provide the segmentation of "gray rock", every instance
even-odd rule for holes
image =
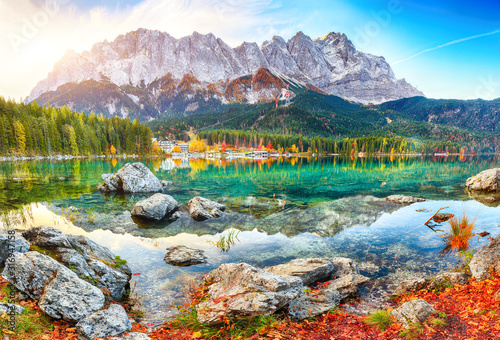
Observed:
[[[71,248],[71,245],[69,241],[66,236],[61,230],[49,227],[41,226],[31,228],[23,232],[23,235],[31,244],[41,248],[48,249],[52,249],[61,247],[64,248]]]
[[[178,207],[178,203],[172,196],[164,194],[158,193],[153,195],[147,199],[137,202],[131,212],[131,215],[154,220],[160,220],[169,215],[173,213]]]
[[[208,199],[197,196],[191,199],[188,203],[189,213],[193,219],[197,221],[201,221],[209,219],[216,217],[220,217],[221,211],[225,211],[225,206],[216,202],[212,201]]]
[[[111,297],[115,300],[120,300],[126,292],[131,276],[130,268],[125,264],[121,265],[118,269],[113,267],[116,263],[115,257],[108,248],[102,246],[82,235],[66,235],[57,229],[45,227],[37,227],[30,229],[24,233],[29,240],[43,250],[49,250],[55,259],[69,268],[70,268],[81,278],[100,288],[108,289]]]
[[[135,193],[158,192],[162,191],[163,187],[160,181],[154,175],[143,163],[137,162],[138,163],[130,164],[128,163],[117,172],[117,176],[119,176],[122,182],[122,186],[123,192],[128,193]]]
[[[0,303],[0,313],[4,313],[18,315],[24,312],[25,308],[19,305],[7,303]]]
[[[122,189],[122,183],[120,177],[116,175],[118,174],[108,173],[110,174],[103,174],[102,173],[101,178],[105,181],[99,185],[98,190],[102,192],[106,192],[121,191]]]
[[[454,284],[458,284],[463,285],[468,283],[469,277],[466,273],[452,272],[447,272],[437,275],[432,281],[428,287],[433,290],[442,288],[447,287],[454,286]]]
[[[0,267],[3,267],[6,261],[10,254],[17,252],[22,253],[29,252],[30,244],[21,234],[14,230],[0,229]]]
[[[130,332],[129,334],[123,335],[108,338],[106,339],[113,340],[148,340],[152,339],[147,335],[148,334],[135,332]]]
[[[203,250],[194,249],[181,245],[168,248],[164,257],[165,263],[175,266],[187,266],[194,265],[206,262],[206,257]]]
[[[328,280],[332,277],[335,267],[331,259],[319,258],[309,258],[305,259],[295,259],[287,263],[269,267],[265,267],[264,270],[271,273],[279,275],[287,275],[300,277],[304,285],[308,286],[311,285]]]
[[[345,274],[334,280],[332,280],[328,287],[331,289],[336,290],[341,294],[342,300],[354,297],[358,294],[358,287],[363,284],[369,281],[369,278],[359,274]]]
[[[131,329],[132,327],[127,314],[124,308],[117,304],[111,304],[108,309],[98,311],[79,321],[76,326],[78,334],[85,339],[90,339],[106,337],[119,335]]]
[[[105,174],[101,175],[104,182],[98,185],[98,190],[102,192],[116,192],[114,191],[129,193],[161,192],[164,187],[158,178],[156,178],[152,172],[142,163],[138,162],[133,164],[127,163],[115,174]]]
[[[61,265],[61,267],[53,278],[45,285],[43,293],[40,298],[38,304],[41,310],[51,317],[72,322],[77,322],[103,307],[105,300],[103,293],[99,289],[77,277],[72,271]]]
[[[66,249],[59,253],[56,258],[67,267],[72,269],[79,277],[87,281],[100,288],[108,289],[112,298],[117,301],[121,299],[125,293],[130,277],[117,269],[111,267],[99,260],[92,258],[86,258],[74,249]]]
[[[490,277],[489,269],[492,268],[496,273],[500,272],[500,235],[498,235],[491,243],[485,246],[475,253],[469,265],[473,277],[475,277],[479,281],[484,280]]]
[[[294,319],[303,319],[322,314],[338,306],[342,298],[340,293],[336,290],[329,287],[328,288],[305,294],[302,295],[289,303],[289,316]]]
[[[96,259],[114,266],[116,263],[115,255],[106,247],[102,246],[95,242],[91,240],[87,237],[82,235],[66,235],[71,244],[73,248],[84,256],[86,260],[91,259]],[[112,268],[128,276],[129,280],[132,275],[131,270],[127,264],[121,264],[118,268]]]
[[[392,294],[392,296],[398,296],[418,291],[425,288],[427,286],[428,282],[426,279],[422,278],[413,278],[415,279],[411,279],[405,280],[399,283],[399,284],[395,290]]]
[[[496,192],[500,192],[500,168],[494,168],[492,169],[485,170],[476,175],[471,177],[466,180],[466,185],[467,189],[474,191]]]
[[[435,309],[428,303],[425,300],[419,299],[416,300],[408,301],[390,313],[394,317],[400,322],[402,323],[404,327],[408,327],[410,322],[415,324],[424,322],[428,318],[435,312]]]
[[[2,273],[2,277],[8,281],[17,289],[29,295],[33,299],[37,300],[41,297],[41,292],[50,279],[52,279],[63,266],[53,259],[47,256],[34,251],[30,251],[26,253],[14,253],[12,257],[14,265],[7,264]]]
[[[336,257],[331,260],[334,266],[334,273],[333,273],[336,277],[340,277],[346,275],[355,274],[359,274],[355,261],[349,258],[341,257]]]
[[[390,202],[400,204],[407,205],[419,202],[424,202],[427,200],[426,199],[414,197],[413,196],[397,195],[391,195],[387,197],[386,196],[386,200]]]
[[[198,321],[204,323],[213,324],[220,323],[222,317],[226,316],[234,320],[248,318],[258,315],[267,315],[273,313],[297,297],[301,294],[302,281],[297,277],[272,274],[244,263],[227,263],[212,271],[205,276],[206,282],[215,282],[207,288],[210,299],[197,305]]]

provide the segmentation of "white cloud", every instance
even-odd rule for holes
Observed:
[[[17,98],[26,96],[39,80],[44,79],[52,69],[55,62],[61,58],[68,48],[79,52],[90,49],[94,43],[107,39],[109,41],[120,35],[139,28],[155,29],[167,32],[177,38],[191,34],[194,30],[205,34],[211,32],[233,46],[239,45],[243,40],[261,42],[270,38],[275,34],[288,37],[295,33],[297,25],[308,18],[298,18],[274,0],[145,0],[137,5],[124,8],[98,7],[83,11],[67,0],[51,0],[41,1],[20,0],[0,2],[0,33],[1,37],[0,44],[0,96]]]

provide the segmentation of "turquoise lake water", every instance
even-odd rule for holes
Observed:
[[[187,283],[225,262],[243,261],[260,267],[282,263],[295,258],[347,256],[356,260],[362,274],[373,279],[361,289],[361,300],[349,307],[361,312],[391,304],[388,295],[398,282],[409,277],[431,275],[453,267],[457,261],[456,255],[437,257],[444,245],[441,235],[449,229],[447,222],[436,226],[436,232],[423,225],[440,207],[450,207],[442,211],[460,216],[465,213],[476,218],[476,232],[487,231],[494,237],[500,233],[500,207],[492,207],[471,199],[464,189],[465,179],[483,170],[500,166],[499,157],[439,158],[412,157],[400,158],[297,158],[262,161],[220,161],[156,159],[142,161],[161,179],[172,181],[166,193],[172,195],[183,209],[191,197],[200,196],[219,201],[228,207],[222,218],[201,222],[194,221],[185,213],[176,221],[165,220],[153,223],[133,219],[129,212],[137,201],[148,196],[142,195],[104,195],[96,191],[102,173],[117,172],[127,161],[122,159],[76,160],[56,162],[22,162],[0,163],[0,204],[6,221],[16,228],[25,229],[31,226],[44,225],[59,228],[67,233],[82,234],[111,249],[114,253],[127,260],[133,272],[141,274],[133,277],[134,294],[140,295],[148,320],[158,322],[176,312],[168,306],[183,302],[183,293]],[[168,265],[162,260],[167,247],[180,244],[205,250],[208,260],[206,264],[181,268]],[[406,206],[391,204],[381,199],[393,193],[422,197],[429,201]],[[211,244],[231,230],[239,230],[238,239],[228,252],[223,252]],[[474,248],[486,243],[486,239],[475,237],[471,243]]]

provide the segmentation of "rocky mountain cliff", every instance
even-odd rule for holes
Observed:
[[[281,94],[286,82],[299,87],[306,87],[361,103],[380,103],[391,100],[424,95],[403,79],[397,80],[390,66],[383,58],[357,51],[352,43],[344,34],[332,33],[314,40],[300,32],[287,42],[277,35],[261,45],[245,42],[234,49],[212,34],[203,35],[196,32],[180,39],[175,39],[167,33],[144,29],[140,29],[120,36],[111,42],[106,41],[95,44],[91,50],[79,54],[70,50],[55,65],[53,71],[32,90],[27,100],[56,106],[67,105],[76,110],[96,110],[110,115],[119,114],[123,116],[139,114],[142,118],[152,118],[167,110],[193,111],[201,106],[234,101],[254,103],[260,101],[272,100]]]

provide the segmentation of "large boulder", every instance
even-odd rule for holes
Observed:
[[[107,309],[98,311],[79,321],[76,326],[80,338],[87,339],[101,338],[119,335],[131,329],[132,327],[127,314],[124,308],[117,304],[111,304]]]
[[[203,323],[214,324],[222,322],[225,316],[234,320],[252,317],[256,315],[268,315],[283,307],[301,294],[302,282],[299,277],[272,274],[245,263],[230,263],[222,265],[205,276],[205,282],[215,282],[210,285],[207,292],[209,299],[197,305],[198,321]]]
[[[35,300],[39,300],[39,307],[50,316],[56,318],[60,318],[69,321],[77,321],[82,318],[93,313],[104,305],[104,294],[97,288],[77,277],[77,275],[67,268],[50,257],[34,251],[31,251],[24,254],[20,253],[16,253],[12,256],[14,260],[15,266],[7,266],[1,275],[7,280],[16,288]]]
[[[485,246],[475,253],[469,265],[473,277],[474,277],[479,281],[489,278],[490,274],[489,269],[492,268],[496,273],[500,272],[500,235],[498,235],[491,243]]]
[[[30,244],[21,234],[16,231],[12,230],[0,229],[0,267],[4,266],[5,262],[10,255],[16,252],[24,253],[30,250]]]
[[[156,220],[160,220],[167,216],[172,214],[178,207],[178,203],[172,196],[164,194],[158,193],[144,200],[137,202],[131,212],[131,215],[147,219]]]
[[[485,170],[476,175],[471,177],[466,180],[466,185],[467,189],[474,191],[496,192],[500,192],[500,168],[494,168],[492,169]]]
[[[407,205],[419,202],[423,202],[427,200],[426,199],[403,195],[391,195],[387,197],[386,196],[386,200],[390,202],[398,204]]]
[[[408,301],[390,313],[394,317],[400,322],[402,323],[404,327],[408,327],[410,322],[415,324],[424,322],[428,318],[435,312],[435,309],[428,303],[425,300],[419,299],[416,300]]]
[[[52,279],[63,266],[52,258],[34,251],[30,251],[26,253],[14,253],[12,257],[14,265],[5,267],[2,273],[2,277],[8,281],[17,289],[23,292],[33,299],[38,300],[40,297],[46,284]]]
[[[309,258],[305,259],[295,259],[287,263],[269,267],[265,267],[264,270],[271,273],[279,275],[285,275],[296,276],[302,279],[303,284],[307,286],[326,281],[332,277],[335,267],[331,259],[321,258]]]
[[[189,266],[207,262],[206,261],[206,257],[203,250],[189,248],[185,246],[181,245],[168,248],[163,260],[168,264],[175,266]]]
[[[136,193],[159,192],[163,190],[164,186],[143,163],[138,162],[133,164],[128,163],[124,166],[115,174],[104,174],[100,177],[105,181],[98,186],[98,190],[102,192],[111,192],[115,191],[127,193]]]
[[[205,198],[197,196],[191,199],[188,203],[189,213],[193,219],[197,221],[201,221],[213,218],[219,217],[223,214],[221,212],[225,210],[225,206],[223,205]]]
[[[77,277],[75,273],[63,266],[59,269],[55,277],[46,285],[38,303],[40,309],[50,316],[57,319],[62,319],[72,322],[77,322],[100,309],[104,306],[105,299],[101,290],[87,282]]]
[[[40,250],[45,251],[58,261],[74,271],[79,277],[89,282],[97,287],[109,290],[111,297],[116,300],[120,300],[125,293],[128,287],[131,276],[131,272],[126,264],[121,264],[116,262],[115,257],[109,249],[94,242],[82,235],[66,235],[59,230],[54,228],[44,227],[36,227],[28,230],[22,234],[33,244],[37,246]]]
[[[341,294],[336,290],[329,287],[325,289],[320,289],[300,296],[289,303],[289,314],[292,319],[303,319],[322,314],[338,306],[342,298]]]

